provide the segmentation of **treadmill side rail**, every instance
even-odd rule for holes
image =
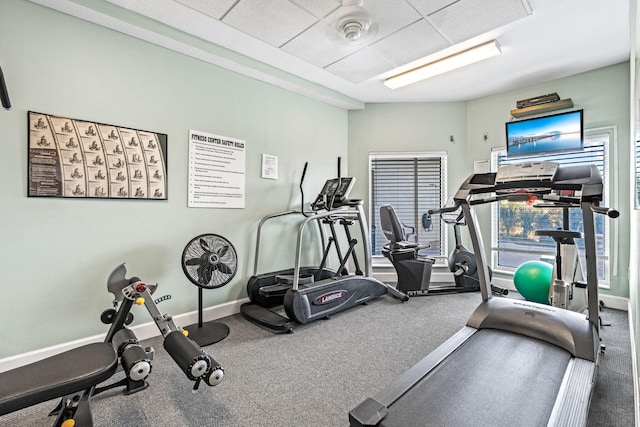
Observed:
[[[388,415],[388,411],[386,407],[379,402],[372,398],[367,398],[349,413],[350,427],[373,427],[378,426],[381,421]]]
[[[585,426],[587,422],[591,397],[595,386],[597,371],[597,363],[578,358],[572,358],[567,369],[547,426],[550,427]]]
[[[450,338],[425,357],[415,365],[406,371],[399,377],[372,398],[367,398],[349,413],[350,425],[354,427],[377,426],[388,413],[387,408],[400,398],[410,389],[473,335],[478,329],[465,326]]]

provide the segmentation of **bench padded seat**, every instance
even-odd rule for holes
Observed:
[[[4,415],[45,401],[61,397],[84,390],[100,383],[110,378],[116,372],[118,357],[111,343],[100,342],[86,345],[0,374],[0,415]]]

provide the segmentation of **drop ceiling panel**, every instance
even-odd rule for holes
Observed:
[[[359,83],[378,75],[394,67],[394,65],[378,55],[370,49],[363,49],[329,66],[325,69],[353,83]]]
[[[372,45],[371,49],[389,61],[397,66],[405,64],[446,48],[451,44],[435,30],[426,20],[421,20],[413,24]]]
[[[375,35],[362,37],[356,46],[350,47],[343,41],[334,45],[322,30],[333,27],[341,0],[102,0],[117,7],[101,8],[96,0],[29,0],[36,3],[165,47],[251,77],[345,108],[362,108],[357,102],[402,102],[467,100],[619,63],[629,59],[629,2],[594,0],[363,0],[363,7],[369,11],[377,31]],[[509,53],[494,59],[395,91],[389,90],[378,77],[395,69],[405,69],[425,57],[440,57],[490,39],[496,39]],[[117,6],[199,38],[199,42],[191,43],[189,38],[174,39],[170,32],[148,26],[145,18],[123,21]],[[250,61],[240,60],[222,50],[202,47],[203,40],[300,78],[291,80],[260,65],[253,69]],[[352,104],[340,96],[332,96],[330,90],[358,101]],[[441,44],[446,48],[431,54]],[[314,85],[330,89],[319,91]]]
[[[236,2],[238,0],[218,0],[214,1],[208,0],[176,0],[178,2],[190,7],[216,19],[221,19],[229,10]]]
[[[317,21],[315,17],[287,0],[242,0],[223,18],[223,22],[271,45],[279,47],[305,30]]]
[[[453,3],[457,2],[459,0],[407,0],[422,16],[426,17],[441,9],[446,7]]]
[[[370,14],[375,34],[370,41],[377,41],[390,35],[414,23],[423,17],[418,12],[405,1],[375,0],[365,0],[364,5],[366,9]]]
[[[330,13],[327,17],[284,45],[282,49],[291,54],[346,79],[351,82],[361,81],[388,70],[398,64],[391,60],[386,60],[367,53],[362,53],[357,56],[358,61],[348,57],[365,49],[368,44],[388,38],[410,26],[417,21],[421,20],[421,16],[405,1],[393,1],[393,13],[389,13],[389,0],[366,0],[364,5],[370,14],[373,25],[373,32],[365,35],[354,44],[345,41],[332,24],[337,18],[337,9]],[[381,47],[392,52],[395,48],[406,51],[411,47],[401,43],[397,46],[391,46],[400,40],[393,38]],[[363,71],[361,60],[366,60],[368,64]],[[408,56],[420,57],[419,53]]]
[[[290,0],[316,17],[320,19],[325,17],[332,12],[337,9],[341,6],[341,0]]]
[[[525,8],[521,0],[485,0],[481,2],[474,0],[461,0],[428,16],[431,23],[455,44],[484,33],[498,28],[522,18],[528,16],[528,12]]]
[[[363,46],[356,46],[336,42],[337,37],[331,37],[330,32],[334,31],[334,27],[320,20],[319,22],[282,47],[283,50],[293,55],[310,63],[323,68],[363,48]]]

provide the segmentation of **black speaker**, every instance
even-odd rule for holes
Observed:
[[[0,69],[0,100],[3,107],[8,110],[11,108],[11,105],[8,92],[6,86],[3,73],[1,67]]]

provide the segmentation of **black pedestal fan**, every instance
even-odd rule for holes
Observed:
[[[229,327],[221,323],[212,321],[203,323],[203,300],[202,295],[203,289],[210,289],[222,287],[233,278],[237,270],[237,255],[235,249],[231,243],[223,237],[216,234],[202,234],[192,239],[186,246],[182,255],[182,268],[188,279],[199,288],[198,309],[198,323],[185,328],[189,333],[189,337],[201,346],[209,345],[224,339],[229,333]]]

